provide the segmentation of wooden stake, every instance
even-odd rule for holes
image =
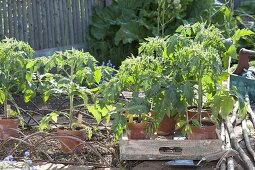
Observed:
[[[83,115],[82,114],[78,114],[78,124],[81,124],[82,122]]]
[[[7,105],[7,111],[6,116],[7,120],[9,115],[10,115],[11,107],[10,105]]]

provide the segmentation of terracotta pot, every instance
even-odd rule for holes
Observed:
[[[172,118],[170,117],[165,114],[163,120],[160,122],[157,132],[158,135],[166,136],[172,134],[174,134],[176,121],[175,118]]]
[[[216,130],[216,126],[213,122],[209,121],[202,120],[202,125],[203,126],[199,127],[192,125],[191,126],[192,133],[188,134],[187,135],[188,139],[193,140],[211,139],[217,139]]]
[[[59,137],[59,139],[61,142],[61,150],[65,153],[67,153],[73,151],[80,143],[80,141],[70,138],[64,137],[63,137]],[[82,140],[85,140],[86,138],[86,132],[81,130],[73,130],[61,129],[57,129],[57,134],[61,136],[69,136],[78,138]]]
[[[12,129],[18,129],[19,121],[19,119],[1,119],[0,122],[0,140],[3,140],[8,138],[9,137],[17,137],[18,135],[17,131]]]
[[[148,139],[149,137],[150,136],[146,133],[146,129],[147,123],[128,123],[127,135],[128,139]]]
[[[189,107],[188,108],[187,114],[188,116],[188,120],[193,119],[199,119],[199,115],[197,113],[197,107],[195,106],[191,106]],[[203,108],[201,114],[201,118],[210,117],[212,113],[211,110],[211,108],[207,107],[208,108]]]

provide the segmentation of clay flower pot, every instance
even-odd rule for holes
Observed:
[[[147,123],[143,122],[144,123],[128,123],[127,135],[128,139],[148,139],[149,137],[147,133],[146,134],[146,129]]]
[[[169,135],[174,134],[176,121],[175,118],[172,118],[168,116],[165,113],[164,117],[160,123],[158,128],[157,133],[158,135],[165,136]]]
[[[216,131],[214,130],[216,130],[216,126],[213,122],[204,120],[202,120],[202,125],[203,126],[199,127],[192,125],[191,126],[192,133],[188,134],[187,135],[188,139],[192,140],[196,140],[211,139],[217,139]]]
[[[61,150],[65,153],[67,153],[73,151],[81,142],[79,140],[71,139],[73,138],[63,137],[59,137],[59,139],[61,142]],[[78,138],[82,140],[85,140],[86,138],[86,132],[81,130],[75,130],[59,129],[58,127],[57,132],[57,134],[60,136],[68,136]]]
[[[3,140],[8,138],[9,137],[17,137],[18,135],[17,131],[12,129],[17,129],[19,124],[19,119],[1,119],[0,122],[0,140]]]

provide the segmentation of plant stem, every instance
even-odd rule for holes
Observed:
[[[74,96],[72,95],[71,94],[69,99],[70,101],[70,106],[69,119],[70,120],[69,122],[70,124],[69,123],[69,128],[72,129],[73,119],[73,108],[74,110],[73,105],[73,100]]]
[[[201,126],[201,117],[202,107],[203,97],[202,84],[202,80],[201,75],[198,80],[198,107],[199,121]]]
[[[3,94],[5,95],[4,104],[4,115],[7,120],[8,116],[8,113],[7,109],[8,105],[7,107],[8,103],[8,99],[7,101],[8,95],[7,93]]]

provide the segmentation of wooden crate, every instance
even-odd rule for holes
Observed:
[[[174,137],[174,139],[164,138],[163,139],[158,137],[154,139],[142,140],[129,140],[124,135],[120,141],[120,154],[121,160],[171,160],[184,159],[199,160],[204,156],[208,155],[222,151],[222,141],[218,139],[209,140],[183,140],[183,138]]]

